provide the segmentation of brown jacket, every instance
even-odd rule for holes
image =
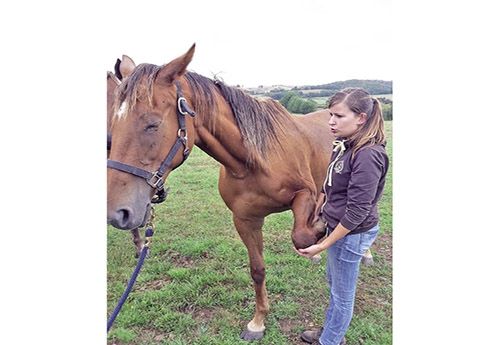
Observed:
[[[323,188],[325,199],[322,210],[323,215],[328,224],[329,230],[334,229],[339,222],[351,232],[349,234],[361,233],[370,229],[377,225],[379,218],[377,203],[381,198],[389,165],[389,159],[384,146],[378,145],[362,148],[356,152],[352,159],[352,149],[346,140],[344,144],[346,149],[343,153],[339,151],[333,152]]]

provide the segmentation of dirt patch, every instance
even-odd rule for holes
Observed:
[[[382,232],[384,233],[379,234],[376,240],[372,246],[372,252],[375,252],[379,259],[382,259],[385,264],[392,266],[392,234],[386,232]]]

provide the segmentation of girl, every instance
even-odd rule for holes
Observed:
[[[347,88],[333,95],[328,106],[331,116],[328,124],[335,139],[331,162],[328,167],[327,174],[323,187],[324,201],[320,210],[327,224],[327,236],[324,241],[304,249],[294,249],[299,255],[309,258],[327,249],[328,259],[326,270],[327,278],[330,288],[330,303],[326,313],[324,327],[317,331],[307,331],[302,334],[302,340],[312,344],[333,345],[346,344],[345,335],[353,314],[356,286],[360,262],[364,254],[374,241],[379,231],[379,218],[377,203],[381,199],[389,164],[389,160],[385,150],[385,142],[384,125],[380,103],[377,99],[371,97],[365,90],[357,88]]]

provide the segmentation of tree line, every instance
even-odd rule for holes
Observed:
[[[292,92],[287,92],[279,101],[289,112],[293,113],[302,114],[306,114],[317,110],[318,106],[317,102],[311,99],[306,99],[299,97],[298,93]]]
[[[386,121],[391,121],[393,120],[392,109],[393,104],[392,100],[384,97],[377,97],[380,103],[381,103],[383,118]]]
[[[319,85],[295,87],[290,91],[277,89],[266,95],[279,101],[289,112],[299,114],[304,114],[315,111],[319,108],[322,109],[327,107],[328,101],[327,99],[325,106],[319,105],[311,98],[320,97],[330,97],[337,92],[345,88],[352,87],[356,87],[363,88],[372,95],[392,94],[392,81],[374,80],[365,80],[351,79],[353,80],[342,81]],[[392,121],[392,100],[384,97],[378,97],[382,107],[384,120]],[[316,92],[311,90],[319,90]]]
[[[279,101],[289,112],[297,114],[306,114],[315,111],[319,109],[324,109],[328,107],[328,98],[324,105],[320,105],[315,101],[311,99],[305,99],[300,97],[297,93],[288,91]],[[381,104],[383,115],[384,120],[388,121],[392,121],[392,100],[385,97],[377,97]]]
[[[297,86],[294,87],[290,90],[281,89],[279,88],[265,94],[267,96],[276,100],[280,101],[288,92],[293,91],[300,97],[308,99],[318,97],[329,97],[335,93],[345,88],[352,87],[356,87],[363,88],[372,95],[391,94],[393,93],[392,86],[392,81],[374,80],[366,80],[350,79],[352,80],[340,81],[319,85]],[[249,94],[258,95],[258,92],[247,91]]]
[[[357,87],[365,89],[368,92],[373,95],[382,94],[392,94],[392,81],[376,80],[366,80],[352,79],[350,80],[334,82],[326,84],[310,86],[306,86],[299,88],[302,90],[332,90],[329,92],[334,93],[348,87]]]

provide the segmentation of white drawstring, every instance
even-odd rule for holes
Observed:
[[[334,166],[337,161],[342,155],[346,149],[344,144],[345,140],[335,140],[333,143],[334,147],[333,148],[333,152],[336,152],[340,150],[333,162],[329,164],[328,168],[327,169],[327,175],[325,179],[325,181],[323,185],[323,189],[325,192],[325,196],[323,204],[321,208],[321,212],[323,212],[324,207],[327,202],[326,185],[328,182],[328,186],[332,187],[332,174],[334,167]]]
[[[340,157],[346,149],[344,144],[345,140],[335,140],[333,143],[334,147],[332,152],[337,152],[340,148],[340,152],[337,155],[335,159],[329,166],[327,170],[328,182],[328,186],[332,186],[332,172],[335,164]]]

